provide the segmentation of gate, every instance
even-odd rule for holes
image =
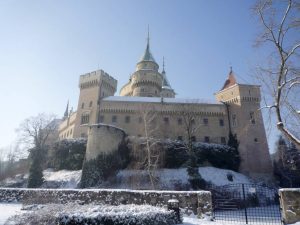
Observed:
[[[234,184],[228,185],[215,187],[211,187],[210,190],[212,192],[213,204],[214,211],[213,212],[214,219],[217,221],[223,221],[227,223],[238,223],[266,225],[272,225],[270,224],[278,225],[282,224],[279,202],[278,190],[273,188],[268,187],[263,185],[241,184]]]

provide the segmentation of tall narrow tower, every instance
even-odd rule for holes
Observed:
[[[80,76],[79,86],[80,92],[76,116],[75,125],[74,136],[75,138],[82,137],[87,137],[87,132],[88,128],[86,125],[96,124],[98,120],[98,108],[101,98],[114,95],[116,91],[117,85],[117,80],[110,76],[102,70],[97,70]]]
[[[260,103],[261,99],[260,90],[260,86],[255,85],[237,84],[233,71],[231,69],[227,79],[224,84],[221,90],[215,94],[216,99],[221,102],[222,102],[228,106],[229,119],[231,132],[236,135],[239,142],[239,150],[241,158],[241,162],[240,171],[246,174],[252,175],[261,174],[270,174],[272,171],[272,165],[263,121],[262,114],[260,110]]]

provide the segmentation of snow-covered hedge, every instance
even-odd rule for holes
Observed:
[[[72,212],[65,212],[60,214],[58,219],[58,223],[64,225],[76,225],[87,224],[94,225],[92,224],[115,225],[172,225],[177,224],[183,222],[178,219],[174,211],[169,211],[164,208],[160,208],[147,205],[138,206],[136,205],[124,205],[116,206],[100,205],[86,210],[86,206],[83,210],[75,210]]]
[[[94,224],[111,225],[174,225],[182,222],[180,217],[179,219],[173,211],[169,211],[165,208],[155,207],[147,205],[121,205],[117,206],[105,205],[100,205],[90,204],[86,205],[70,204],[71,203],[63,205],[59,204],[40,205],[27,208],[28,212],[14,217],[10,219],[16,225],[46,224],[50,225],[54,224],[69,225],[79,225],[87,224],[92,225]]]
[[[65,204],[71,202],[79,202],[83,204],[88,204],[92,203],[99,204],[108,204],[113,205],[132,204],[141,205],[148,204],[154,206],[166,206],[169,199],[178,199],[180,208],[188,209],[192,211],[200,217],[211,214],[211,209],[212,205],[211,198],[211,193],[207,191],[148,191],[113,189],[0,189],[0,203],[12,199],[16,201],[21,201],[25,204],[48,204],[52,203],[57,204]]]

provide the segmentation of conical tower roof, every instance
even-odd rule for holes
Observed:
[[[151,61],[156,63],[156,62],[152,54],[151,55],[150,47],[150,43],[149,32],[148,30],[147,44],[146,48],[144,52],[144,53],[140,59],[140,62],[145,61]]]
[[[230,71],[230,72],[227,79],[224,84],[221,90],[223,90],[232,86],[236,84],[237,84],[232,68],[231,66]]]
[[[163,59],[163,69],[161,75],[162,73],[163,80],[162,84],[162,88],[165,88],[172,89],[170,84],[167,78],[165,70],[165,66],[164,57]]]

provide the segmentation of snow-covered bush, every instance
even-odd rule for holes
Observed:
[[[86,149],[87,139],[80,138],[78,139],[64,139],[56,142],[49,153],[49,159],[48,159],[50,166],[54,168],[56,170],[64,170],[62,169],[71,170],[78,170],[82,169],[82,166],[85,155]]]
[[[31,211],[13,217],[9,219],[10,223],[17,225],[25,225],[41,224],[54,225],[58,224],[65,225],[95,224],[112,225],[174,225],[182,222],[180,218],[178,219],[174,211],[169,211],[164,208],[155,207],[147,205],[121,205],[117,206],[105,205],[96,205],[92,204],[84,205],[68,204],[64,205],[60,204],[52,204],[43,206],[26,208]]]

